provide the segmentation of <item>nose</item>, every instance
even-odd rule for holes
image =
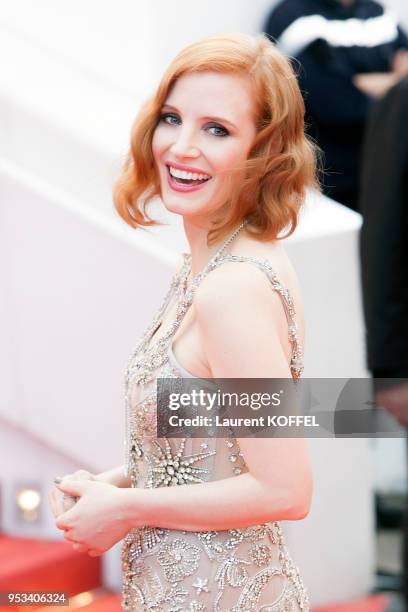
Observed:
[[[171,147],[171,151],[174,156],[180,158],[195,158],[200,156],[200,152],[195,141],[195,136],[192,130],[186,127],[178,130],[173,143]]]

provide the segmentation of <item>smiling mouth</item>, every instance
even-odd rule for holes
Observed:
[[[209,181],[213,178],[209,176],[202,178],[192,178],[191,175],[194,176],[194,174],[192,173],[176,170],[166,165],[167,171],[170,177],[171,181],[177,184],[182,185],[199,185]],[[190,178],[186,177],[190,174]]]

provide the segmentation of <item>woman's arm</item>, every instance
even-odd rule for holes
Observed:
[[[173,529],[198,530],[225,529],[276,520],[302,519],[306,516],[310,507],[312,484],[310,464],[305,440],[300,438],[238,438],[238,443],[250,472],[226,479],[199,484],[152,489],[130,489],[126,491],[125,514],[131,526],[139,526],[143,524]],[[289,365],[280,341],[282,325],[287,338],[287,323],[280,296],[272,288],[262,272],[255,273],[252,265],[230,263],[213,272],[200,286],[194,301],[197,321],[204,350],[215,378],[290,378]]]
[[[102,482],[116,486],[121,488],[126,487],[130,487],[131,485],[130,477],[125,476],[124,465],[122,465],[117,467],[99,474],[95,475],[95,479]]]
[[[152,489],[127,489],[122,498],[124,516],[129,529],[147,524],[157,527],[191,531],[222,530],[244,527],[262,522],[303,519],[308,513],[310,501],[309,482],[304,482],[303,490],[296,495],[289,485],[269,487],[248,472],[237,476],[207,483]]]

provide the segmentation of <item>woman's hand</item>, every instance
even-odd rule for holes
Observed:
[[[401,76],[399,73],[391,72],[385,73],[368,73],[356,74],[352,79],[353,83],[360,91],[366,95],[377,99],[382,97],[400,80]]]
[[[73,507],[76,500],[64,498],[64,493],[57,488],[54,484],[52,490],[48,494],[48,498],[54,518],[56,518]],[[97,480],[98,477],[86,470],[81,469],[74,472],[63,477],[63,480]]]
[[[59,490],[65,493],[79,498],[72,508],[57,518],[56,523],[57,528],[63,530],[65,540],[73,544],[76,549],[88,552],[90,556],[99,556],[109,549],[124,537],[131,528],[125,513],[126,490],[96,480],[85,479],[79,480],[64,479],[64,481],[55,485]]]
[[[404,427],[408,427],[408,383],[402,383],[389,388],[377,391],[376,396],[375,396],[377,405],[385,409]]]
[[[408,51],[404,49],[399,49],[394,55],[392,61],[392,71],[397,74],[401,77],[405,77],[408,73]]]

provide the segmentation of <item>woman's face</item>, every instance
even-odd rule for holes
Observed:
[[[175,84],[161,110],[161,116],[153,135],[152,150],[161,185],[161,194],[164,205],[169,211],[189,217],[202,217],[207,219],[225,203],[231,191],[231,169],[246,160],[256,135],[251,83],[248,77],[210,72],[183,75]]]

